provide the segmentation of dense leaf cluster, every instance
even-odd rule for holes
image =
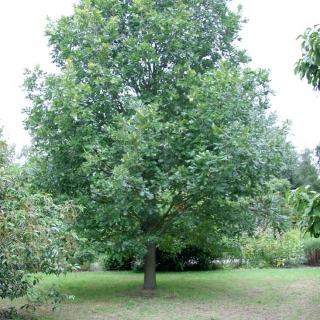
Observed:
[[[39,298],[34,290],[34,286],[39,282],[40,277],[35,274],[39,272],[56,275],[72,270],[73,266],[68,261],[68,256],[75,252],[77,237],[70,228],[71,222],[74,216],[76,207],[70,204],[60,205],[55,205],[50,196],[43,194],[33,194],[29,192],[29,188],[22,174],[23,170],[20,166],[6,162],[6,164],[0,166],[0,299],[8,298],[12,300],[26,295],[31,304],[35,297]],[[7,144],[2,139],[0,149],[7,156]]]
[[[304,233],[310,233],[311,236],[318,238],[320,235],[320,193],[309,189],[309,186],[302,186],[292,191],[288,198],[288,202],[294,207],[294,211],[298,225]]]
[[[306,78],[309,84],[311,84],[315,90],[320,90],[320,29],[319,25],[316,25],[312,28],[307,28],[303,35],[299,35],[297,39],[302,39],[301,47],[302,51],[302,56],[297,62],[294,70],[295,74],[299,74],[301,79]]]

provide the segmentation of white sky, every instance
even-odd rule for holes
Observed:
[[[320,142],[320,93],[313,91],[311,86],[305,81],[301,81],[298,75],[294,75],[294,64],[301,56],[301,40],[296,40],[297,36],[303,33],[306,29],[320,23],[320,0],[315,0],[234,0],[232,5],[243,4],[243,16],[249,19],[241,34],[243,41],[243,45],[253,60],[251,66],[257,68],[265,68],[270,70],[271,87],[276,91],[276,96],[271,98],[272,109],[276,111],[281,120],[289,119],[293,121],[292,128],[292,134],[290,138],[299,151],[306,147],[313,148]]]
[[[271,69],[272,88],[276,91],[276,95],[271,101],[281,120],[289,119],[293,121],[291,140],[300,150],[305,147],[314,148],[320,140],[320,104],[319,93],[314,92],[312,88],[293,74],[294,64],[300,56],[300,42],[295,40],[298,35],[304,32],[306,28],[320,22],[320,0],[297,0],[293,1],[283,0],[234,0],[232,5],[243,4],[243,15],[250,20],[241,33],[243,40],[242,46],[246,49],[253,60],[252,67]],[[0,37],[1,41],[0,60],[0,68],[1,72],[0,83],[1,102],[0,107],[0,123],[4,128],[5,137],[12,143],[16,144],[19,149],[30,141],[28,135],[23,129],[22,122],[24,116],[20,113],[26,105],[24,98],[25,94],[20,88],[24,78],[23,73],[24,68],[32,68],[38,63],[45,71],[54,71],[53,67],[50,63],[49,51],[44,33],[46,22],[46,15],[57,20],[62,14],[67,15],[72,13],[72,4],[75,0],[14,0],[6,1],[2,0],[0,6]]]

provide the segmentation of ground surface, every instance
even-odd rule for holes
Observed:
[[[161,273],[157,274],[158,290],[151,292],[141,290],[143,278],[143,274],[128,272],[98,272],[70,274],[66,277],[44,277],[45,286],[54,283],[63,291],[76,296],[75,300],[63,304],[63,308],[52,314],[50,310],[50,306],[46,306],[38,311],[38,319],[45,320],[78,320],[101,319],[115,320],[128,319],[150,320],[157,319],[195,319],[218,320],[231,319],[242,320],[305,319],[316,320],[320,319],[320,268],[299,268],[295,269],[243,270],[199,272],[173,273]],[[9,306],[9,301],[1,301],[2,306]]]

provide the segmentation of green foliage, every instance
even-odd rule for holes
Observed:
[[[25,85],[27,96],[32,102],[34,108],[25,110],[28,117],[26,125],[34,139],[37,151],[45,157],[42,171],[47,171],[46,175],[39,174],[33,182],[53,194],[64,192],[72,195],[88,191],[89,184],[86,176],[79,169],[86,160],[83,156],[84,150],[93,147],[96,142],[91,138],[105,135],[105,130],[116,113],[131,114],[130,100],[134,97],[144,103],[158,103],[170,118],[180,113],[188,101],[188,89],[186,81],[190,71],[201,74],[216,67],[220,58],[234,61],[245,60],[244,54],[234,49],[233,43],[241,26],[240,14],[230,11],[225,1],[175,1],[108,1],[81,1],[75,8],[74,14],[49,23],[46,32],[52,51],[52,59],[61,69],[61,75],[49,75],[37,68],[33,71],[27,71]],[[104,144],[108,144],[111,140],[102,138]]]
[[[91,267],[91,264],[96,261],[98,256],[94,251],[90,250],[90,248],[88,248],[86,249],[78,250],[72,258],[70,258],[70,262],[72,262],[72,264],[77,265],[79,266],[81,270],[86,270],[90,271]]]
[[[295,171],[292,176],[292,188],[296,189],[301,186],[309,186],[310,189],[319,192],[320,190],[320,181],[317,168],[314,163],[313,155],[314,155],[313,151],[309,149],[305,149],[303,153],[299,155],[299,160]]]
[[[107,254],[103,259],[103,264],[105,269],[108,270],[132,270],[136,259],[133,257],[119,257],[119,255],[117,255]]]
[[[315,149],[315,155],[317,158],[317,164],[319,167],[320,161],[320,144],[318,144]]]
[[[299,161],[299,155],[297,151],[295,146],[291,145],[290,144],[287,148],[286,153],[283,154],[283,161],[281,169],[279,174],[276,178],[288,180],[291,184],[293,180],[293,176],[296,172]]]
[[[303,240],[304,247],[306,252],[308,251],[315,250],[320,250],[320,239],[318,238],[308,237],[304,239]]]
[[[192,245],[188,245],[177,253],[169,253],[159,250],[158,249],[157,256],[157,271],[168,271],[191,270],[212,270],[212,262],[215,257],[210,253],[206,252],[201,248],[197,246]]]
[[[29,299],[26,307],[35,307],[43,297],[34,288],[40,280],[39,272],[58,275],[75,269],[68,261],[68,256],[76,250],[77,237],[70,227],[72,221],[75,215],[76,207],[69,203],[59,206],[55,204],[50,196],[43,194],[29,194],[27,182],[22,179],[22,167],[8,163],[0,167],[0,284],[0,299],[7,298],[11,300],[25,296]],[[4,151],[1,145],[0,150]]]
[[[189,245],[177,252],[166,252],[158,248],[156,252],[156,271],[171,271],[194,270],[208,270],[212,269],[212,262],[215,257],[212,253],[209,253],[198,247],[193,245]],[[114,254],[108,254],[104,257],[103,261],[105,269],[110,270],[127,270],[144,271],[144,261],[139,257],[133,257],[121,256]]]
[[[308,83],[312,85],[315,90],[320,90],[320,67],[320,29],[319,25],[316,25],[312,28],[307,28],[303,35],[299,35],[297,39],[302,39],[301,47],[302,51],[302,56],[295,65],[295,69],[294,70],[295,74],[299,74],[301,79],[305,77],[307,79]]]
[[[9,158],[10,153],[9,151],[9,147],[7,143],[3,138],[3,131],[1,127],[0,128],[0,168],[2,168],[8,165],[10,161],[10,156]]]
[[[308,238],[304,239],[303,240],[304,249],[308,264],[311,265],[319,265],[320,261],[320,240],[319,238],[315,238],[307,237]]]
[[[261,192],[257,196],[250,199],[250,209],[254,214],[255,222],[255,226],[259,226],[264,230],[270,228],[274,230],[283,231],[287,230],[291,227],[290,223],[291,223],[290,219],[291,209],[286,202],[286,196],[290,189],[290,184],[288,180],[282,179],[273,178],[261,187]]]
[[[307,187],[300,187],[295,190],[291,191],[288,197],[288,202],[293,208],[294,219],[296,220],[297,224],[301,229],[305,233],[310,233],[310,235],[316,237],[316,238],[320,236],[320,193],[310,190],[308,185]]]
[[[178,243],[179,248],[192,244],[201,247],[213,245],[224,235],[233,235],[249,227],[252,220],[242,198],[258,194],[260,187],[273,175],[277,175],[283,166],[283,156],[290,147],[285,141],[289,125],[278,126],[276,115],[265,113],[269,106],[268,96],[270,92],[268,74],[265,70],[252,70],[244,65],[249,59],[233,45],[242,24],[240,13],[230,12],[226,1],[188,0],[167,1],[83,0],[75,7],[74,14],[49,23],[46,33],[52,49],[52,59],[62,71],[58,74],[50,75],[36,67],[34,71],[27,71],[24,86],[33,107],[25,109],[27,117],[25,124],[33,138],[33,154],[29,176],[34,186],[63,198],[77,198],[77,202],[85,205],[86,209],[77,221],[77,227],[90,238],[101,242],[107,251],[113,251],[117,260],[125,253],[132,256],[145,254],[147,245],[156,243],[172,252]]]
[[[267,267],[296,266],[301,264],[305,261],[304,248],[301,239],[292,232],[281,233],[277,231],[275,232],[271,229],[262,230],[261,228],[257,228],[254,237],[250,237],[244,234],[241,241],[243,255],[242,258],[248,266],[262,268]]]

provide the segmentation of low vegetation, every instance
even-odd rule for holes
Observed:
[[[313,238],[309,237],[311,238],[307,238],[303,241],[303,245],[307,262],[310,265],[320,265],[320,239],[318,238]]]

